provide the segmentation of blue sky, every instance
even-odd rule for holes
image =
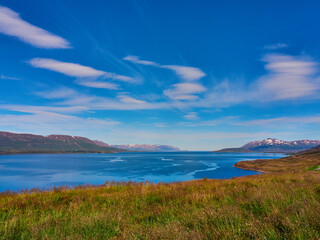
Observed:
[[[319,139],[320,126],[320,60],[319,1],[313,1],[145,1],[133,0],[123,1],[17,0],[1,0],[0,8],[0,129],[4,131],[21,132],[47,135],[52,134],[65,134],[83,136],[104,141],[111,144],[128,144],[132,143],[169,144],[188,150],[212,150],[224,147],[237,147],[249,141],[273,137],[285,140],[308,139]]]

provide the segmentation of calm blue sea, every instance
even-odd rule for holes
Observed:
[[[163,153],[158,152],[156,153],[127,153],[105,154],[36,154],[14,155],[0,155],[0,191],[29,189],[35,187],[46,188],[63,185],[94,184],[101,184],[107,181],[138,181],[165,182],[182,181],[205,178],[220,179],[248,175],[257,174],[257,172],[244,170],[233,167],[236,162],[244,160],[267,159],[279,158],[285,156],[281,154],[245,153],[222,153],[200,152],[185,152]]]

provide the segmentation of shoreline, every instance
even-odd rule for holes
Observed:
[[[254,171],[260,173],[268,174],[269,173],[273,173],[271,172],[263,171],[261,170],[257,170],[249,168],[238,166],[236,166],[237,162],[234,166],[233,164],[233,167],[245,170]],[[255,161],[257,160],[253,160],[251,161]],[[270,159],[265,159],[268,160]],[[243,161],[238,161],[241,162]]]
[[[234,166],[235,167],[246,170],[250,170],[259,172],[264,173],[277,173],[294,172],[298,172],[311,171],[317,168],[320,164],[320,151],[313,151],[315,152],[304,153],[285,157],[276,159],[259,159],[251,161],[241,161],[237,162]]]
[[[36,154],[91,154],[89,153],[96,154],[104,154],[121,153],[125,152],[127,151],[119,152],[79,152],[81,151],[73,152],[49,152],[45,151],[47,152],[0,152],[0,155],[20,155],[29,154],[27,155]]]

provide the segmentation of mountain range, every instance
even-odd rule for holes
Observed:
[[[130,151],[180,151],[180,149],[173,146],[163,145],[157,145],[145,144],[141,145],[137,144],[123,145],[110,145],[104,142],[97,140],[91,140],[84,137],[64,135],[52,135],[46,136],[30,134],[22,134],[0,131],[0,154],[17,153],[89,153],[93,152],[102,153],[110,153]]]
[[[162,151],[182,151],[178,148],[170,145],[135,144],[119,145],[110,145],[104,142],[97,140],[91,140],[84,137],[64,135],[52,135],[46,136],[30,134],[22,134],[0,131],[0,154],[13,153],[88,153],[92,152],[105,153],[132,151],[147,151],[151,152]],[[248,152],[287,153],[306,152],[314,150],[320,150],[320,140],[308,140],[286,141],[280,140],[273,138],[268,138],[261,141],[256,141],[250,142],[238,148],[226,148],[213,152]]]
[[[276,153],[274,152],[281,153],[294,153],[317,147],[320,145],[320,140],[305,140],[289,141],[285,141],[273,138],[267,138],[267,139],[260,141],[256,141],[250,142],[238,148],[227,148],[219,150],[213,152],[257,152]]]
[[[96,152],[103,153],[122,152],[127,150],[115,148],[108,145],[97,144],[97,142],[84,137],[73,136],[63,135],[53,135],[45,136],[29,134],[21,134],[6,132],[0,132],[0,153],[4,154],[7,153],[74,153],[83,153]]]
[[[149,151],[153,152],[160,151],[182,151],[178,148],[170,145],[163,145],[141,144],[128,144],[126,145],[110,145],[113,147],[129,150],[134,151]]]

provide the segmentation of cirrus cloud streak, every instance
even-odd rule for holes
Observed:
[[[84,66],[77,63],[64,62],[52,59],[44,58],[33,58],[27,62],[32,66],[36,68],[41,68],[49,70],[63,74],[72,77],[79,78],[76,82],[80,85],[88,87],[96,88],[111,89],[118,89],[118,85],[113,83],[101,81],[105,79],[109,79],[126,82],[136,82],[133,78],[126,76],[99,70],[93,68],[88,66]],[[100,81],[97,81],[97,78],[100,78]]]
[[[39,27],[33,25],[27,22],[20,17],[18,13],[6,7],[0,6],[0,32],[7,35],[11,36],[16,37],[22,41],[39,48],[54,49],[61,49],[72,48],[69,42],[63,38],[53,34]]]

